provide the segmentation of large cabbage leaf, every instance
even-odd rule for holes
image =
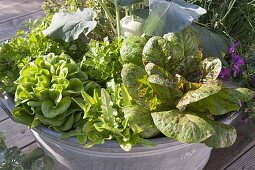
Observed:
[[[199,44],[202,49],[203,49],[203,53],[205,57],[216,57],[220,59],[225,64],[224,56],[227,52],[227,51],[229,44],[229,43],[225,37],[219,34],[213,32],[205,28],[194,25],[191,27],[198,35],[200,44],[199,42]]]
[[[172,1],[164,0],[150,0],[149,3],[150,9],[150,13],[145,25],[144,31],[146,35],[152,36],[159,35],[163,36],[163,35],[168,33],[171,32],[176,32],[180,31],[191,24],[193,20],[197,20],[200,16],[206,13],[206,10],[198,6],[188,3],[183,0],[170,0]]]
[[[52,19],[51,25],[45,30],[43,32],[45,36],[48,36],[53,39],[61,39],[67,42],[69,42],[78,39],[79,35],[84,32],[85,36],[89,33],[96,27],[97,23],[94,19],[96,18],[97,14],[92,9],[88,8],[84,9],[78,9],[77,12],[68,13],[66,12],[61,12],[55,13]]]

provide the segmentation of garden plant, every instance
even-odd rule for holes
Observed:
[[[28,31],[18,31],[17,36],[2,44],[0,48],[0,59],[1,91],[15,95],[15,108],[13,112],[13,119],[32,128],[44,126],[62,133],[62,138],[76,137],[79,142],[89,148],[96,144],[102,144],[108,140],[116,140],[124,151],[130,151],[134,145],[139,144],[152,146],[155,144],[148,139],[163,136],[185,143],[202,143],[210,147],[217,148],[229,147],[235,142],[237,135],[234,127],[221,123],[220,119],[231,115],[238,111],[242,111],[251,117],[255,111],[254,95],[255,79],[255,46],[254,41],[255,29],[255,2],[247,0],[237,2],[233,0],[217,1],[151,0],[89,0],[85,1],[73,0],[46,0],[42,5],[46,16],[41,19],[27,22]],[[242,23],[236,25],[236,18],[243,17]]]

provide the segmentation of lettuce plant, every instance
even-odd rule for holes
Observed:
[[[67,138],[71,136],[76,136],[80,143],[85,144],[85,147],[90,147],[96,144],[103,144],[107,140],[114,139],[118,141],[122,149],[128,152],[134,144],[152,145],[152,143],[142,138],[149,138],[159,134],[159,131],[154,124],[151,116],[149,111],[138,105],[132,104],[132,100],[127,92],[125,86],[120,84],[116,84],[113,80],[107,83],[107,89],[102,88],[101,91],[95,90],[93,95],[90,95],[84,91],[81,92],[83,99],[74,99],[75,102],[82,108],[84,112],[84,116],[83,118],[85,122],[82,126],[78,126],[75,130],[68,132],[62,135],[62,138]]]
[[[80,92],[84,90],[84,88],[88,82],[87,75],[81,71],[78,65],[66,54],[62,54],[58,56],[52,53],[44,56],[38,56],[36,60],[26,65],[20,72],[20,76],[15,83],[18,85],[15,95],[16,106],[13,112],[14,118],[19,122],[29,125],[30,127],[34,127],[40,124],[44,124],[55,129],[55,130],[66,131],[72,128],[75,123],[80,120],[82,113],[80,109],[72,99],[73,98],[80,96]]]
[[[228,125],[223,124],[214,120],[214,116],[219,115],[223,115],[233,111],[239,110],[241,106],[239,103],[251,100],[253,96],[253,91],[243,88],[234,88],[228,86],[218,79],[222,66],[221,61],[217,58],[212,57],[208,58],[204,58],[199,48],[199,43],[198,38],[192,29],[187,28],[180,33],[168,34],[165,38],[159,37],[153,37],[148,40],[143,49],[141,56],[137,58],[143,62],[144,66],[138,65],[131,61],[123,66],[122,75],[123,82],[132,98],[141,106],[149,110],[157,128],[166,136],[181,142],[190,143],[204,143],[209,146],[218,148],[230,146],[235,142],[236,136],[236,132],[234,128]]]

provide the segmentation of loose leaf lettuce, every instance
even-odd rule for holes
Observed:
[[[123,67],[121,75],[123,83],[127,89],[131,97],[138,103],[147,109],[151,110],[155,108],[159,101],[155,97],[153,93],[153,91],[148,81],[147,80],[147,75],[145,71],[140,67],[136,65],[129,63],[131,64],[124,64]]]
[[[169,64],[168,61],[170,54],[170,43],[165,39],[159,36],[155,36],[151,38],[150,38],[145,45],[143,51],[143,57],[142,59],[144,64],[153,63],[163,68],[167,68]]]
[[[163,36],[163,35],[168,33],[171,32],[178,32],[180,31],[191,24],[193,20],[197,20],[200,16],[206,13],[206,10],[198,6],[188,3],[183,0],[174,0],[170,1],[166,0],[150,0],[150,13],[145,25],[144,31],[146,35],[152,36],[159,35]]]
[[[85,36],[89,33],[96,27],[97,23],[97,22],[93,20],[96,18],[97,14],[92,9],[89,8],[85,9],[78,9],[77,12],[68,13],[64,12],[59,12],[54,14],[51,25],[45,30],[43,32],[45,36],[49,36],[53,39],[61,39],[67,42],[69,42],[78,39],[79,35],[84,32]]]
[[[60,102],[59,101],[58,105],[55,105],[52,101],[48,100],[43,101],[42,104],[41,109],[42,107],[42,112],[46,118],[53,118],[64,113],[69,108],[71,104],[71,100],[70,96],[65,96],[67,97],[62,98]]]

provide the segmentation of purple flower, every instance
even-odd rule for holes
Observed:
[[[245,64],[245,62],[244,58],[241,57],[235,53],[233,53],[232,56],[233,63],[240,66]]]
[[[240,65],[234,64],[232,68],[232,69],[234,72],[233,73],[233,77],[237,77],[237,75],[241,72]]]
[[[234,44],[232,44],[231,48],[230,46],[228,50],[229,54],[231,54],[235,52],[236,46],[237,48],[240,44],[240,42],[234,42]]]
[[[219,76],[221,79],[230,80],[230,76],[231,70],[230,68],[225,68],[223,67],[221,71]]]

